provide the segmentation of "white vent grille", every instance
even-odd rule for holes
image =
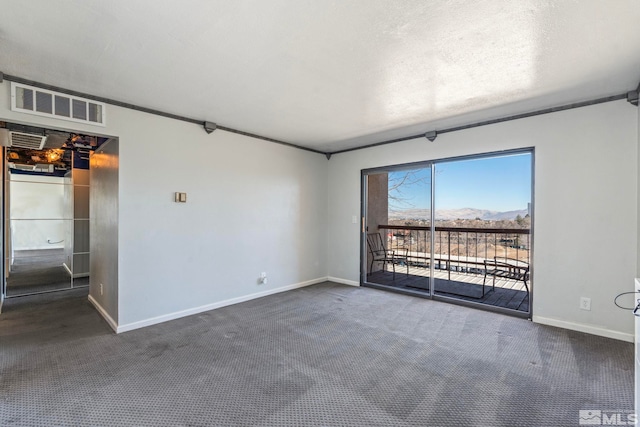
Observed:
[[[47,137],[45,136],[31,134],[18,132],[10,132],[9,146],[13,147],[40,150],[44,147]]]
[[[48,90],[12,82],[11,85],[11,110],[14,111],[53,118],[102,126],[105,126],[105,104],[103,103]]]
[[[54,173],[54,165],[50,164],[39,164],[33,165],[19,164],[9,163],[9,168],[25,171],[31,172],[35,172]]]

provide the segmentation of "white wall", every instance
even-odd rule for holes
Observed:
[[[518,148],[535,147],[535,188],[533,280],[533,313],[535,321],[632,341],[633,323],[628,313],[615,307],[612,300],[618,293],[630,290],[636,273],[638,230],[637,214],[638,130],[638,111],[625,100],[439,135],[433,143],[424,138],[352,152],[334,155],[329,162],[329,276],[348,282],[359,282],[359,224],[352,224],[351,217],[360,213],[360,170],[367,168]],[[581,295],[592,298],[592,311],[578,309]]]
[[[120,330],[126,330],[240,300],[325,279],[327,275],[327,159],[321,155],[218,130],[209,135],[199,126],[108,105],[106,109],[108,127],[82,125],[8,111],[10,82],[4,82],[0,87],[0,118],[11,122],[30,123],[119,137],[119,199],[118,306],[117,319]],[[173,193],[177,191],[187,192],[187,204],[173,203]],[[258,285],[259,273],[268,272],[268,284]]]
[[[640,319],[634,316],[635,330],[635,355],[634,359],[635,363],[635,382],[634,386],[635,396],[635,410],[636,414],[640,413],[640,342],[638,338],[640,334]],[[639,169],[637,175],[637,187],[636,189],[638,193],[638,213],[640,213],[640,108],[638,108],[638,157],[638,161]],[[638,234],[637,258],[637,265],[636,278],[640,278],[640,215],[638,216],[638,226],[637,230]],[[629,289],[637,292],[640,288],[640,280],[636,279],[634,289]],[[634,293],[634,301],[637,301],[638,295]]]
[[[638,156],[637,160],[639,167],[638,165],[637,181],[636,181],[638,196],[638,203],[637,207],[638,211],[638,229],[637,227],[638,235],[637,258],[637,272],[636,277],[640,279],[640,107],[637,109],[638,113],[638,145],[637,152]],[[636,409],[640,412],[640,407]],[[637,397],[640,399],[640,396]]]
[[[129,112],[118,110],[109,120],[122,124],[120,135],[120,324],[124,325],[177,311],[242,297],[260,292],[327,277],[326,250],[326,181],[327,159],[321,155],[221,131],[209,135],[200,127],[155,116],[141,114],[132,121]],[[187,192],[187,204],[173,203],[175,191]],[[258,285],[260,272],[268,272],[268,285]]]

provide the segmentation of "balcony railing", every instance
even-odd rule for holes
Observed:
[[[457,276],[462,275],[485,275],[485,260],[508,260],[530,265],[530,229],[465,228],[445,227],[435,227],[433,242],[431,236],[431,227],[415,226],[379,225],[378,228],[388,249],[408,251],[408,262],[410,266],[429,268],[433,254],[434,269],[446,272],[450,281],[452,272]]]

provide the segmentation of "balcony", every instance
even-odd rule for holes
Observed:
[[[403,258],[397,261],[395,279],[392,270],[394,265],[390,264],[374,266],[373,272],[367,274],[367,282],[382,285],[426,293],[430,292],[431,263],[433,258],[433,275],[436,294],[453,298],[477,302],[528,313],[531,285],[529,281],[530,251],[530,229],[467,228],[435,227],[432,240],[430,227],[414,226],[380,225],[378,227],[387,248]]]

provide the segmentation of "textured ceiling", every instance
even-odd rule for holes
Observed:
[[[321,0],[152,0],[74,0],[58,1],[0,0],[0,72],[194,118],[328,152],[437,129],[611,95],[634,89],[640,80],[640,1],[634,0],[518,0],[457,1]]]

